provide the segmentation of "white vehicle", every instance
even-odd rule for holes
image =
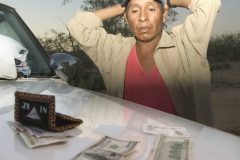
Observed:
[[[154,146],[156,135],[144,133],[142,127],[148,125],[154,126],[179,127],[185,128],[192,142],[192,148],[190,151],[192,160],[240,160],[240,137],[179,117],[175,116],[143,106],[120,99],[102,94],[70,86],[63,80],[69,77],[60,70],[64,69],[58,63],[54,63],[54,59],[49,60],[49,58],[40,44],[30,30],[16,12],[13,8],[0,3],[0,34],[10,37],[16,40],[24,46],[28,51],[27,63],[32,72],[26,78],[6,79],[1,78],[0,83],[1,96],[0,97],[0,146],[1,150],[0,155],[0,160],[64,160],[71,159],[98,141],[101,137],[106,136],[126,140],[138,141],[139,143],[136,151],[130,159],[143,160],[150,159]],[[8,125],[8,121],[14,121],[14,111],[15,99],[14,95],[16,91],[20,91],[39,94],[51,95],[55,96],[55,108],[57,112],[72,116],[83,120],[83,122],[78,128],[78,136],[70,139],[67,143],[31,149],[27,148],[21,140],[11,129]],[[54,70],[59,69],[58,74],[62,79],[56,77]],[[73,58],[76,64],[78,60]],[[74,63],[69,64],[74,65]]]

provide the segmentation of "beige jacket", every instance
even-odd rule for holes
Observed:
[[[210,71],[206,53],[214,21],[220,6],[220,0],[192,0],[189,8],[192,12],[186,19],[183,24],[173,28],[170,33],[163,31],[161,39],[156,49],[154,57],[156,64],[169,90],[178,114],[180,116],[193,120],[210,125],[212,124],[212,113],[210,105]],[[79,11],[68,23],[68,27],[74,38],[78,41],[80,46],[89,56],[99,69],[104,79],[107,90],[107,94],[123,98],[124,80],[127,59],[131,49],[135,43],[135,39],[133,37],[129,38],[124,37],[119,34],[117,35],[108,34],[103,27],[102,21],[94,13],[88,12],[83,12]]]

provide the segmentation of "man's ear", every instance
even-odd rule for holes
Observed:
[[[128,24],[128,22],[127,17],[125,11],[124,14],[124,21],[127,26]]]
[[[167,20],[168,16],[168,8],[164,7],[163,16],[163,22],[164,24]]]
[[[165,23],[167,21],[168,15],[169,6],[167,4],[167,0],[165,0],[165,1],[163,9],[163,23]]]

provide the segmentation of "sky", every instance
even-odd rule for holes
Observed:
[[[76,12],[76,11],[81,9],[81,5],[83,0],[70,0],[70,3],[64,5],[62,4],[63,0],[0,0],[0,3],[6,4],[11,6],[16,9],[16,10],[31,29],[36,36],[43,36],[47,33],[49,35],[51,28],[60,32],[66,32],[66,25],[68,21]],[[216,19],[214,26],[212,35],[215,36],[224,34],[229,33],[236,33],[240,32],[240,19],[239,21],[240,11],[239,7],[240,5],[240,0],[222,0],[222,5],[220,11]],[[188,10],[184,9],[177,9],[178,14],[178,20],[169,27],[182,23],[185,17],[189,12]]]

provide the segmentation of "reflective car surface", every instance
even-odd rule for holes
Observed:
[[[36,160],[44,159],[47,160],[62,160],[71,159],[80,152],[92,145],[105,135],[124,140],[133,140],[140,141],[136,153],[131,159],[140,160],[150,159],[151,152],[154,146],[155,135],[145,134],[142,129],[143,125],[147,124],[156,125],[160,124],[171,127],[184,127],[189,132],[192,143],[191,155],[193,160],[211,160],[215,159],[220,160],[240,160],[240,137],[197,123],[175,116],[116,98],[94,92],[91,92],[70,86],[60,80],[52,79],[41,79],[24,79],[16,81],[12,80],[1,81],[0,86],[2,95],[0,98],[0,146],[1,150],[0,159]],[[56,112],[69,115],[83,120],[83,124],[77,127],[79,134],[78,136],[70,139],[67,143],[63,144],[53,145],[32,149],[27,148],[25,144],[15,134],[6,122],[14,120],[14,91],[21,91],[49,95],[54,95],[56,99]]]
[[[62,160],[71,159],[79,153],[95,143],[105,135],[125,140],[134,140],[139,142],[138,148],[131,159],[141,160],[150,159],[153,148],[154,150],[155,135],[145,134],[142,129],[144,124],[158,125],[160,124],[171,127],[184,127],[189,133],[192,142],[191,151],[191,159],[196,160],[240,160],[240,137],[188,120],[120,99],[102,94],[70,86],[63,80],[56,77],[53,71],[60,67],[52,61],[51,61],[35,37],[16,12],[10,7],[0,4],[0,34],[13,38],[22,44],[29,52],[27,59],[27,63],[31,70],[31,74],[25,78],[9,79],[0,79],[0,86],[1,93],[0,100],[0,146],[1,150],[0,155],[0,160],[12,160],[16,159],[21,160]],[[14,93],[20,91],[39,94],[55,96],[55,110],[60,113],[72,116],[83,120],[83,124],[76,128],[78,131],[78,136],[71,138],[67,143],[43,147],[32,149],[28,149],[15,133],[11,129],[6,122],[14,120],[14,110],[15,100]],[[74,58],[69,58],[73,62]],[[63,74],[63,79],[67,77]],[[50,64],[52,62],[53,69]]]

